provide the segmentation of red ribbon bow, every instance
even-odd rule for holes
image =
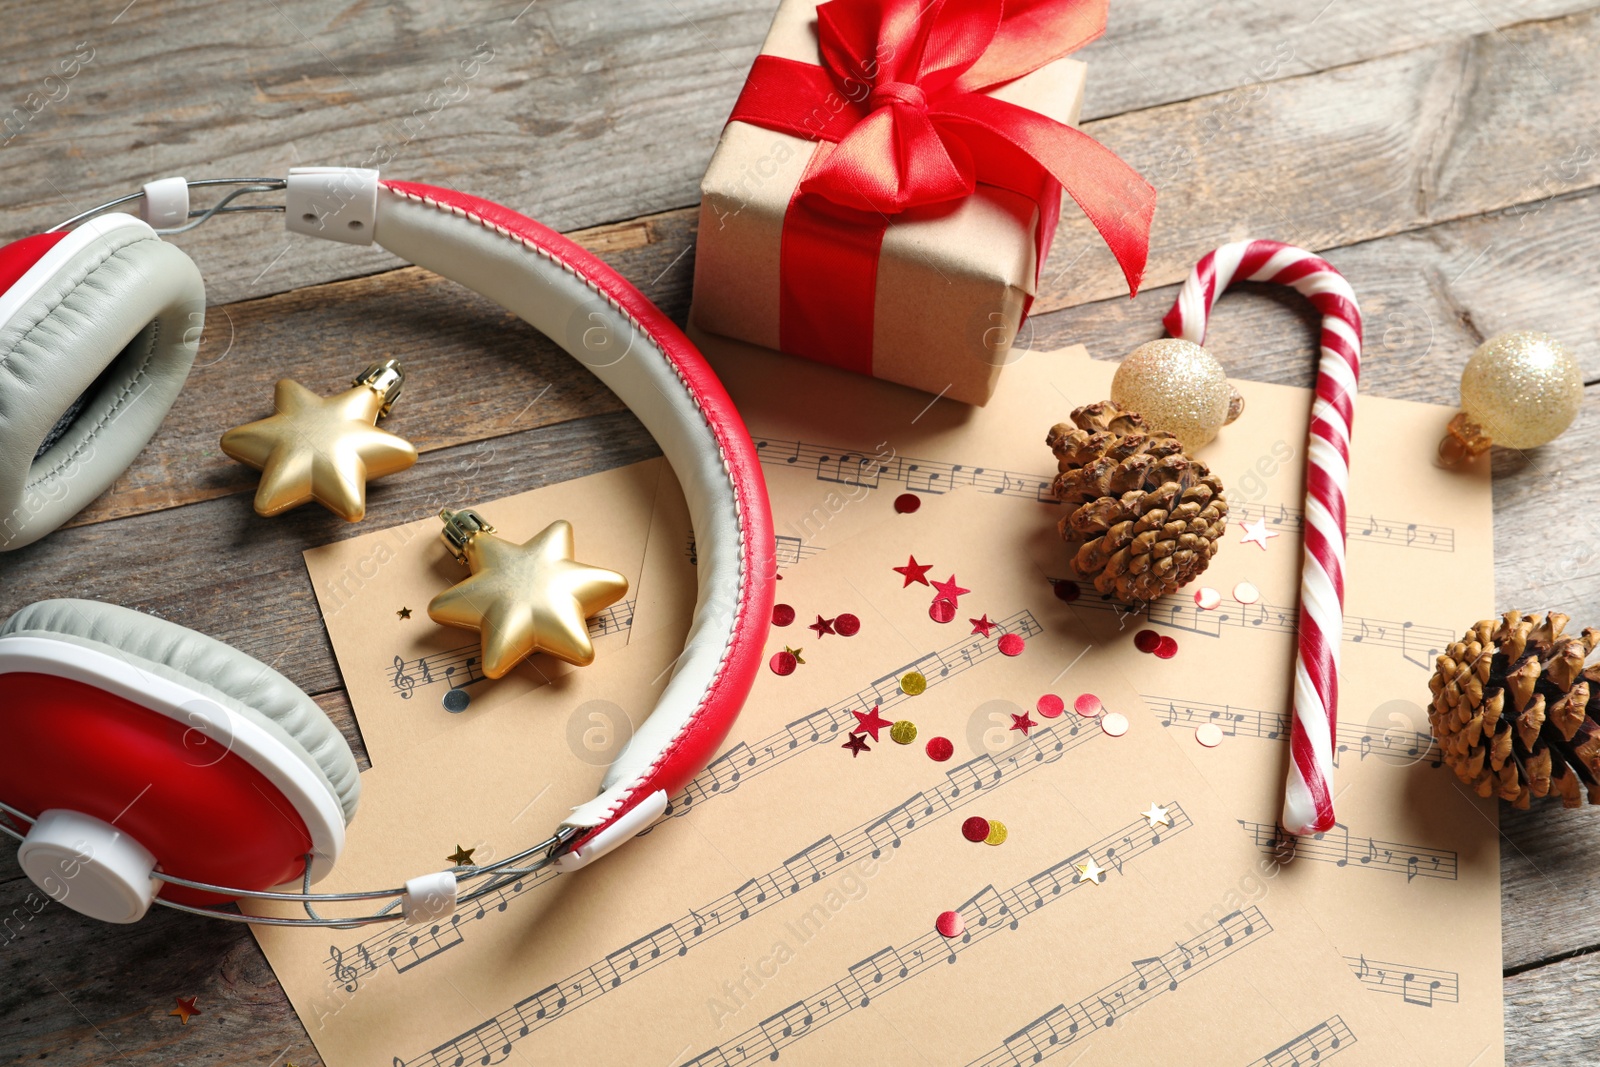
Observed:
[[[860,211],[870,220],[971,195],[979,182],[1017,191],[1040,203],[1041,219],[1054,220],[1055,183],[1068,192],[1105,239],[1135,294],[1145,266],[1155,193],[1148,183],[1104,146],[1072,127],[985,93],[1081,48],[1104,32],[1107,0],[831,0],[816,8],[822,66],[766,55],[758,56],[730,118],[822,142],[803,177],[785,223],[785,258],[796,207],[810,208],[814,230]],[[785,339],[782,347],[831,362],[853,363],[793,346]],[[870,249],[874,264],[881,228]]]

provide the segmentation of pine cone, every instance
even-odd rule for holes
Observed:
[[[1600,678],[1600,665],[1584,667],[1585,660],[1600,641],[1600,630],[1587,627],[1579,638],[1562,634],[1569,617],[1555,612],[1543,618],[1509,610],[1500,621],[1482,620],[1439,656],[1430,685],[1433,695],[1430,722],[1447,764],[1482,797],[1496,796],[1526,810],[1532,797],[1560,795],[1564,807],[1581,807],[1580,784],[1590,803],[1600,803],[1600,693],[1590,696]]]
[[[1227,505],[1222,485],[1205,464],[1188,456],[1175,436],[1146,428],[1141,416],[1106,400],[1073,411],[1074,426],[1062,422],[1050,429],[1045,441],[1057,458],[1059,471],[1051,490],[1067,509],[1058,527],[1073,554],[1071,562],[1076,577],[1130,605],[1141,605],[1180,588],[1205,570],[1226,527]]]

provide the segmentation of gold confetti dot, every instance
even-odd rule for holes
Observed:
[[[1008,835],[1007,827],[999,820],[989,820],[989,832],[983,843],[993,846],[997,846],[1004,843]]]
[[[918,732],[915,724],[908,720],[899,720],[892,725],[890,733],[891,738],[896,744],[907,745],[915,741]]]
[[[900,680],[900,688],[904,694],[914,696],[922,694],[927,686],[926,678],[919,672],[911,671],[904,674]]]

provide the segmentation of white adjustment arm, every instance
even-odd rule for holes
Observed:
[[[146,223],[156,230],[174,229],[187,223],[190,205],[187,181],[181,176],[162,178],[143,185],[143,200],[141,206],[141,216]]]
[[[406,923],[413,925],[430,923],[454,914],[457,904],[457,879],[451,871],[440,871],[412,878],[406,882],[401,904],[401,909]]]
[[[379,172],[374,169],[335,167],[301,167],[290,169],[286,187],[286,226],[289,231],[345,243],[366,245],[373,241],[377,204]]]
[[[657,790],[642,800],[610,825],[555,860],[553,865],[560,873],[569,873],[587,865],[645,830],[665,811],[669,799],[665,791]]]

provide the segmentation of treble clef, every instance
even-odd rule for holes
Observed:
[[[412,695],[412,690],[416,684],[415,680],[405,672],[405,661],[402,656],[396,655],[392,663],[395,673],[392,683],[393,687],[398,691],[402,699],[410,699]]]
[[[358,989],[358,972],[355,967],[344,962],[342,951],[338,946],[330,946],[330,958],[333,964],[333,972],[336,981],[344,984],[344,988],[351,993]]]

